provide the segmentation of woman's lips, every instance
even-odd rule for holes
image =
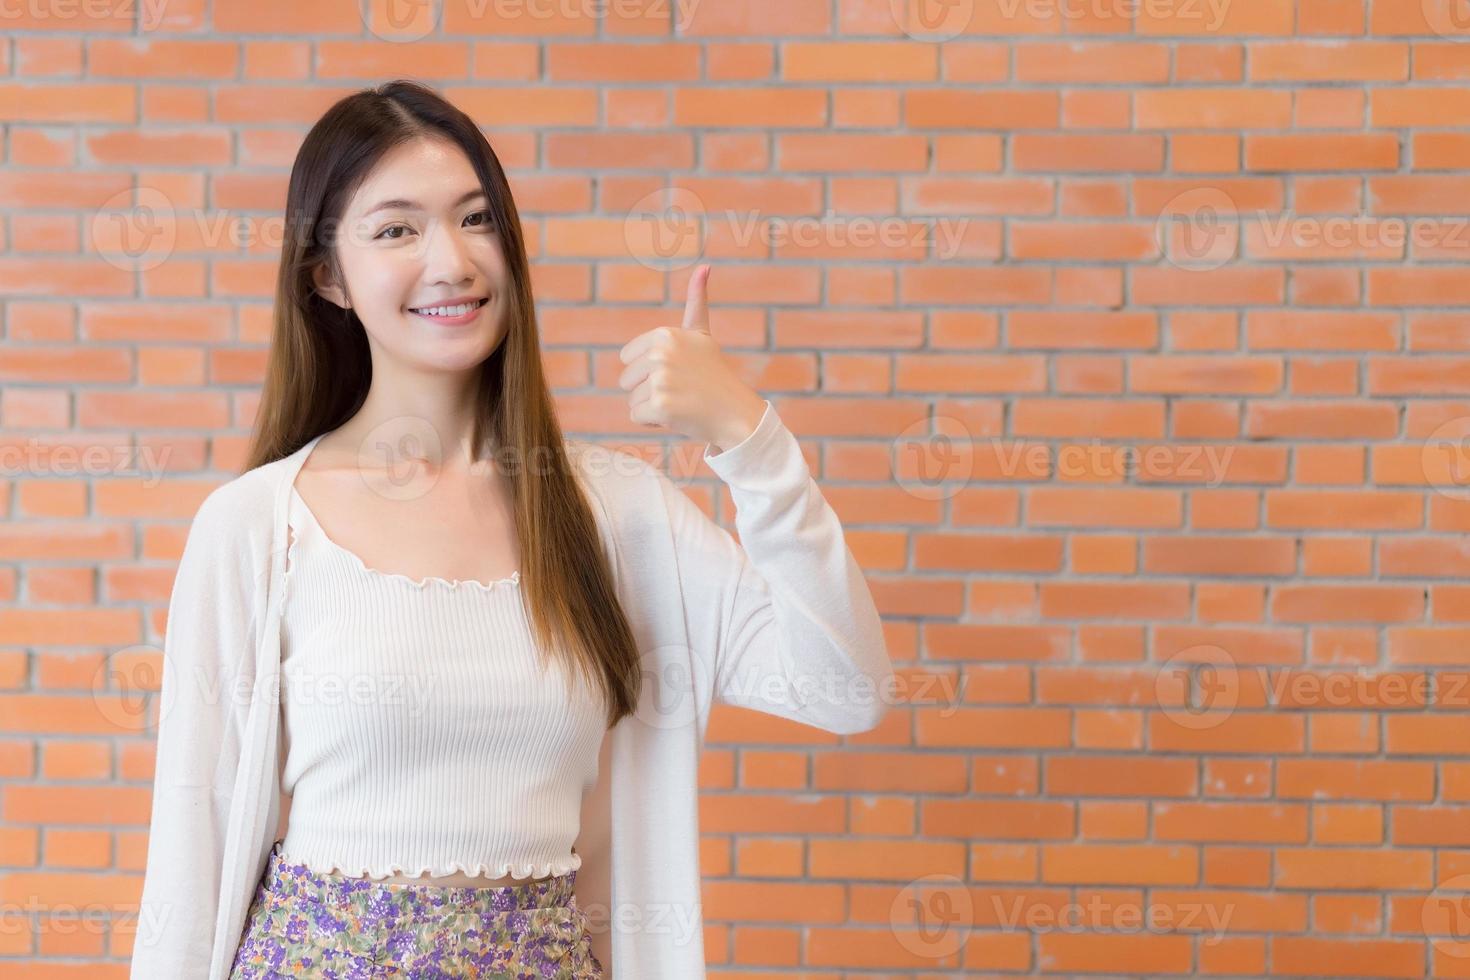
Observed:
[[[439,316],[422,313],[410,308],[409,313],[433,323],[449,326],[463,325],[471,322],[477,318],[480,311],[488,302],[488,298],[480,301],[478,305],[462,314],[455,316]]]

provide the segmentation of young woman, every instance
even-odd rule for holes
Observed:
[[[680,978],[701,977],[696,763],[711,703],[735,703],[845,734],[874,727],[886,709],[877,688],[892,677],[877,613],[837,522],[773,406],[737,378],[709,333],[704,266],[691,276],[683,324],[645,331],[592,368],[599,385],[616,376],[630,420],[705,442],[704,460],[732,491],[741,545],[643,459],[561,435],[542,365],[525,242],[504,171],[476,124],[431,89],[401,80],[342,99],[307,134],[290,175],[272,344],[248,469],[204,500],[189,531],[169,607],[150,841],[132,973],[133,978],[399,977]]]

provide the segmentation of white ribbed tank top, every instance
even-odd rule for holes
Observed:
[[[557,662],[543,663],[521,604],[520,573],[490,583],[410,577],[369,568],[356,554],[332,542],[293,486],[288,519],[292,530],[281,625],[283,739],[286,750],[281,788],[292,797],[282,857],[321,873],[384,876],[406,874],[542,877],[579,868],[582,860],[571,848],[579,829],[581,794],[594,783],[606,719],[601,701]]]

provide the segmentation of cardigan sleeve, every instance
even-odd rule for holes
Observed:
[[[873,729],[886,712],[892,673],[879,615],[863,575],[846,544],[841,524],[813,479],[797,442],[768,400],[760,423],[745,440],[716,454],[706,445],[704,461],[731,489],[740,541],[713,521],[663,473],[656,470],[672,525],[687,627],[694,653],[710,666],[714,701],[753,709],[844,735]]]
[[[174,581],[166,621],[154,781],[146,866],[130,972],[132,980],[154,980],[161,977],[200,980],[209,976],[229,815],[245,725],[258,632],[259,594],[246,535],[237,531],[242,516],[233,510],[221,487],[205,498],[190,527]]]

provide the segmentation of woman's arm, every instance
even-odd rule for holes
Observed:
[[[191,525],[175,578],[167,615],[153,795],[146,868],[130,974],[133,980],[155,980],[162,977],[198,980],[209,975],[227,828],[242,739],[258,631],[258,588],[251,554],[236,524],[244,518],[221,486],[205,499]]]
[[[706,442],[705,462],[729,486],[735,503],[739,545],[653,466],[673,534],[690,641],[698,664],[713,674],[713,699],[750,707],[844,734],[874,728],[884,713],[892,672],[877,611],[861,572],[846,545],[840,524],[812,479],[795,438],[776,415],[773,405],[745,384],[723,356],[710,331],[707,290],[711,266],[701,265],[690,275],[681,327],[654,327],[630,340],[618,353],[626,366],[618,381],[630,394],[630,419]],[[714,456],[709,449],[729,439],[740,440]],[[765,409],[752,431],[747,427],[763,402]]]
[[[592,952],[604,969],[607,980],[613,980],[611,894],[611,817],[610,810],[611,732],[611,728],[605,734],[599,751],[598,778],[592,787],[583,793],[578,836],[573,846],[581,859],[574,886],[574,894],[578,907],[586,918]]]
[[[707,445],[704,460],[731,490],[739,541],[713,521],[663,473],[655,468],[671,523],[693,654],[712,667],[715,701],[754,709],[844,735],[873,729],[886,712],[892,673],[879,615],[863,575],[847,546],[841,524],[816,485],[796,440],[768,400],[764,416],[746,439],[712,456]]]

